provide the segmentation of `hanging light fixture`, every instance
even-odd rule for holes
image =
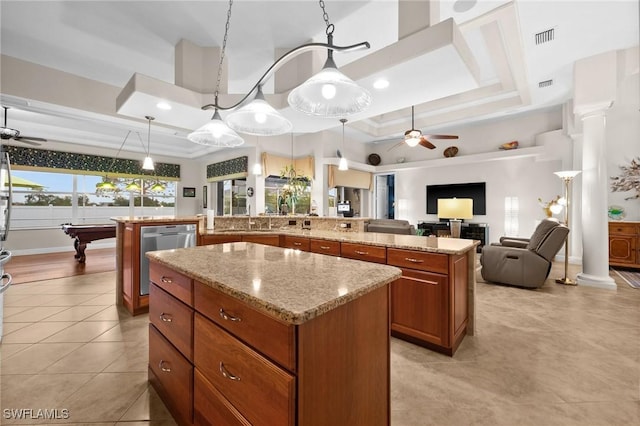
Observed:
[[[155,119],[154,117],[150,116],[145,116],[145,117],[148,121],[148,137],[146,155],[143,162],[142,169],[147,170],[154,170],[155,168],[154,163],[151,157],[150,156],[150,133],[151,121]]]
[[[345,156],[344,155],[344,143],[345,135],[344,137],[345,128],[345,124],[347,121],[347,119],[343,118],[339,120],[342,124],[342,153],[340,156],[339,166],[338,169],[342,171],[344,171],[348,170],[348,162]]]
[[[274,108],[266,102],[262,90],[262,86],[258,86],[256,96],[252,102],[229,114],[227,118],[227,122],[232,129],[236,131],[252,135],[269,136],[279,135],[290,132],[293,127],[291,122],[283,116]]]
[[[323,12],[323,16],[326,26],[327,43],[329,47],[327,53],[327,59],[321,71],[296,88],[291,91],[288,97],[288,103],[294,109],[307,114],[328,117],[335,117],[352,115],[366,110],[371,104],[371,96],[367,90],[361,87],[348,77],[339,71],[333,57],[333,34],[335,27],[330,22],[325,7],[324,1],[320,0],[319,4]]]
[[[411,129],[405,132],[405,143],[410,147],[416,147],[420,142],[422,134],[420,130],[415,129],[414,122],[414,105],[411,108],[411,114],[412,122]]]
[[[125,189],[130,192],[137,192],[141,190],[141,186],[137,183],[135,179],[126,185]]]
[[[165,187],[162,183],[156,180],[156,182],[150,187],[150,191],[157,192],[161,192],[165,191],[166,188]]]
[[[211,122],[188,135],[189,140],[196,143],[224,147],[233,147],[241,145],[244,141],[233,129],[245,133],[264,136],[282,134],[292,130],[292,124],[265,101],[261,88],[266,80],[282,65],[302,52],[317,49],[327,49],[328,57],[323,69],[289,94],[288,101],[292,108],[310,115],[329,117],[343,117],[363,111],[371,105],[371,97],[368,91],[358,85],[338,70],[333,57],[333,51],[346,52],[371,47],[367,41],[347,46],[338,46],[333,44],[334,25],[330,23],[325,7],[324,0],[319,0],[326,26],[327,43],[309,43],[301,45],[284,54],[271,65],[244,97],[231,106],[222,106],[218,103],[221,69],[225,53],[233,0],[229,0],[227,20],[220,58],[214,104],[203,105],[202,110],[215,109]],[[257,93],[254,100],[227,117],[228,127],[222,120],[219,111],[230,110],[243,106],[253,93]]]
[[[224,60],[228,35],[233,0],[230,0],[227,15],[225,30],[218,68],[215,92],[215,109],[211,121],[198,129],[187,136],[188,140],[198,144],[210,146],[223,147],[236,147],[241,145],[245,142],[239,135],[223,122],[218,110],[218,99],[221,80],[223,62]]]
[[[117,187],[113,181],[108,175],[112,170],[124,145],[126,142],[131,132],[132,131],[128,131],[117,152],[110,165],[105,172],[105,176],[102,181],[96,184],[96,190],[104,192],[108,192],[113,191],[117,189]]]

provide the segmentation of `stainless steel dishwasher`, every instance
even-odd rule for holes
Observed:
[[[149,251],[174,249],[179,248],[194,247],[196,242],[196,224],[179,224],[177,225],[164,225],[142,226],[140,233],[140,295],[145,295],[149,294],[149,260],[144,254]]]

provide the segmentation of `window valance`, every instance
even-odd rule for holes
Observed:
[[[262,152],[262,161],[263,175],[268,176],[280,176],[286,168],[284,167],[289,167],[292,163],[292,159],[287,157],[282,157]],[[311,180],[315,178],[314,167],[314,156],[305,156],[307,157],[293,158],[293,166],[298,177],[305,177]]]
[[[155,173],[149,173],[141,168],[141,161],[128,159],[77,153],[12,146],[4,146],[5,150],[9,153],[11,162],[18,169],[25,169],[52,172],[100,175],[106,174],[123,177],[150,178],[174,181],[180,180],[180,165],[155,162]]]
[[[248,176],[248,156],[243,156],[232,159],[207,165],[207,182],[216,182],[226,180],[243,178]]]
[[[372,173],[363,171],[353,170],[340,171],[336,165],[329,165],[328,182],[329,189],[339,186],[372,190],[373,184],[373,177]]]

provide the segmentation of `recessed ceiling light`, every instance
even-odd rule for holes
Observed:
[[[172,108],[170,104],[166,102],[162,101],[163,102],[160,102],[156,105],[158,109],[167,110],[171,110]]]
[[[389,81],[383,78],[380,78],[373,83],[373,87],[377,89],[384,89],[388,87],[389,85]]]
[[[458,13],[462,13],[467,11],[471,9],[476,5],[477,1],[478,0],[457,0],[456,2],[455,0],[453,7],[454,11]]]

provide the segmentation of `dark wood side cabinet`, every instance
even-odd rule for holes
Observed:
[[[609,222],[609,265],[616,266],[640,268],[640,222]]]

